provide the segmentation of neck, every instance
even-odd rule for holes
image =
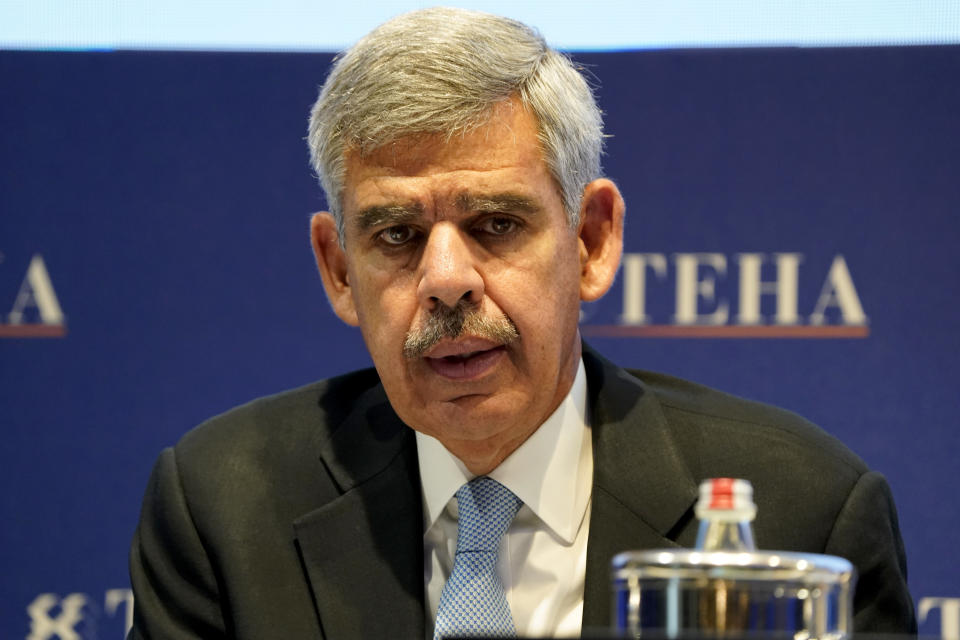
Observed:
[[[470,472],[478,476],[489,474],[518,448],[539,428],[539,424],[513,439],[503,443],[473,442],[461,442],[443,443],[450,453],[460,459]]]

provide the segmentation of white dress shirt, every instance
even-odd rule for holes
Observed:
[[[499,552],[498,569],[519,636],[578,636],[581,630],[588,530],[593,467],[592,444],[586,404],[586,374],[581,361],[571,391],[551,416],[515,451],[488,475],[508,488],[524,502],[503,539]],[[423,500],[426,611],[428,637],[432,637],[434,623],[442,589],[452,570],[457,538],[457,506],[454,492],[474,477],[460,460],[448,452],[437,439],[416,432]]]

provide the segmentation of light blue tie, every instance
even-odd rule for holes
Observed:
[[[481,476],[462,486],[456,493],[459,514],[458,523],[457,546],[452,572],[442,591],[437,615],[434,640],[454,636],[516,637],[516,631],[501,579],[496,570],[498,550],[502,538],[522,503],[510,490],[489,477]]]

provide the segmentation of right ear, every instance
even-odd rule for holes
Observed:
[[[340,245],[336,221],[329,212],[318,212],[313,215],[311,221],[311,241],[320,275],[329,301],[336,315],[348,325],[359,326],[359,321],[349,280],[346,256],[344,250]]]

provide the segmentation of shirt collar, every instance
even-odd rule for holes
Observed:
[[[593,466],[590,430],[587,421],[587,390],[585,369],[581,360],[571,390],[551,416],[515,451],[488,475],[513,491],[552,531],[568,543],[572,543],[583,519],[589,500]],[[448,452],[437,439],[417,432],[416,436],[424,510],[424,532],[434,524],[459,487],[474,477],[460,460]]]

